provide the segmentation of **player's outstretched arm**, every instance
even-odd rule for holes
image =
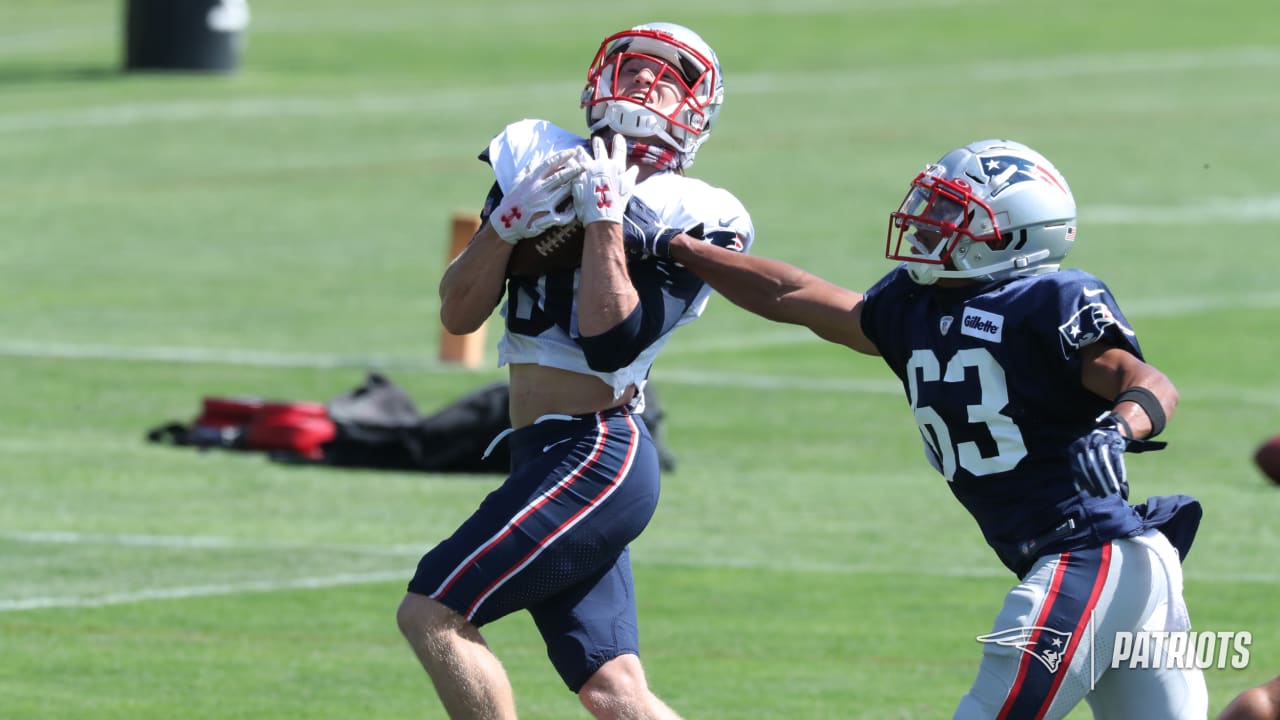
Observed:
[[[861,329],[862,294],[836,285],[792,265],[772,259],[733,252],[680,233],[670,241],[669,255],[700,277],[714,289],[742,308],[773,321],[805,326],[824,339],[870,355],[880,354]]]

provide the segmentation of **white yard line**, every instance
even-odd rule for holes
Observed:
[[[369,368],[448,372],[464,372],[459,366],[442,363],[429,356],[355,355],[314,352],[306,353],[248,349],[159,346],[129,346],[0,338],[0,356],[36,358],[220,364],[233,366],[314,369]],[[734,372],[710,372],[663,367],[660,376],[669,381],[723,386],[828,390],[875,393],[897,391],[896,383],[839,378],[802,378],[793,376]],[[1280,308],[1280,291],[1252,293],[1226,293],[1204,296],[1132,299],[1124,302],[1125,313],[1132,318],[1152,317],[1167,318],[1235,308],[1265,309]],[[724,351],[743,351],[757,348],[823,342],[804,328],[780,327],[734,337],[703,341],[694,335],[674,342],[664,357],[670,359]]]
[[[249,45],[269,44],[274,35],[301,35],[338,32],[346,36],[383,33],[421,26],[448,26],[455,32],[492,27],[494,9],[491,4],[466,5],[455,3],[444,6],[420,3],[400,8],[381,8],[366,10],[354,3],[347,7],[312,7],[313,3],[297,3],[292,7],[282,4],[269,8],[252,7],[246,35]],[[0,58],[50,54],[80,48],[113,45],[120,42],[124,29],[111,24],[63,20],[55,27],[15,30],[14,24],[0,25]],[[932,8],[967,7],[998,4],[999,0],[756,0],[742,10],[758,16],[788,16],[836,12],[909,12]],[[578,0],[540,0],[536,3],[515,3],[501,9],[503,19],[509,23],[520,25],[561,20],[569,24],[613,17],[613,9],[599,9]],[[669,0],[655,3],[645,4],[654,15],[665,15],[674,10],[684,10],[685,3]]]
[[[268,354],[271,362],[259,363],[259,353],[232,350],[225,352],[213,349],[183,349],[165,353],[158,348],[135,348],[120,346],[53,344],[0,340],[0,356],[46,359],[72,359],[147,362],[205,363],[252,367],[262,366],[307,369],[401,369],[424,372],[467,373],[471,371],[426,358],[353,357],[312,354],[278,357]],[[900,395],[903,388],[893,379],[865,379],[845,377],[821,377],[678,368],[664,365],[653,377],[660,384],[806,392],[888,395]],[[1183,391],[1183,400],[1224,399],[1265,407],[1280,407],[1280,394],[1259,388],[1212,387]],[[779,344],[778,336],[768,336],[757,342],[748,337],[733,347],[717,343],[711,351],[737,350],[742,351]],[[12,451],[44,447],[40,445],[12,445],[10,440],[0,439],[0,446]],[[673,347],[669,357],[690,356],[705,350],[693,348],[677,353]],[[789,344],[821,341],[814,338],[801,337],[785,341]],[[1280,307],[1280,297],[1273,302],[1257,307]]]
[[[151,601],[328,588],[406,580],[412,575],[412,566],[398,569],[271,580],[238,581],[192,586],[140,588],[89,596],[77,595],[0,598],[0,613],[57,608],[91,608]],[[138,545],[193,549],[234,548],[245,550],[271,550],[315,547],[292,543],[270,542],[255,543],[223,537],[120,534],[92,534],[58,531],[0,532],[0,539],[18,542],[125,546]],[[725,568],[776,572],[797,571],[843,575],[900,574],[904,571],[900,565],[867,563],[797,563],[790,558],[784,561],[750,560],[727,562],[722,559],[647,560],[643,556],[632,558],[635,565],[659,567]],[[1003,578],[1009,574],[994,563],[977,566],[950,566],[911,570],[916,575],[938,578],[954,577]],[[1193,582],[1226,582],[1256,584],[1280,584],[1280,576],[1275,573],[1209,573],[1190,573],[1187,578]],[[369,553],[392,556],[416,557],[425,548],[410,548],[402,545],[376,546],[353,545],[327,547],[351,553]]]
[[[18,611],[57,608],[91,608],[159,600],[167,600],[281,591],[301,589],[319,589],[408,579],[413,574],[411,568],[405,569],[359,573],[342,573],[333,575],[268,581],[252,581],[165,588],[147,588],[115,593],[87,596],[55,596],[20,598],[0,598],[0,613]]]
[[[344,554],[417,558],[428,548],[423,545],[340,545],[299,542],[271,542],[253,541],[221,536],[184,536],[141,534],[115,534],[83,533],[71,531],[0,531],[0,540],[36,544],[154,547],[177,549],[224,549],[254,551],[288,551],[301,550]]]
[[[1098,205],[1092,206],[1081,213],[1080,222],[1082,226],[1095,225],[1166,225],[1245,224],[1280,219],[1280,194],[1247,198],[1209,198],[1192,205],[1162,206],[1116,206]]]
[[[63,110],[16,110],[0,113],[0,133],[43,132],[56,129],[88,129],[160,123],[363,114],[384,115],[400,114],[456,116],[460,113],[575,92],[579,88],[572,83],[546,83],[463,88],[440,88],[400,93],[247,98],[237,99],[113,103]],[[1040,59],[1036,61],[969,63],[948,68],[949,77],[959,80],[972,79],[985,83],[1117,75],[1165,75],[1175,72],[1214,72],[1280,68],[1280,50],[1268,46],[1198,50],[1175,50],[1147,53],[1089,54]],[[823,91],[898,87],[934,80],[937,70],[931,66],[879,66],[865,69],[835,69],[824,72],[809,70],[780,73],[747,73],[733,77],[734,95],[770,94],[812,94],[816,89]]]
[[[352,368],[403,368],[425,370],[456,371],[458,367],[436,361],[428,357],[397,357],[377,355],[353,355],[318,353],[298,353],[248,349],[157,346],[141,347],[110,345],[52,342],[27,341],[19,339],[0,340],[0,356],[72,359],[103,359],[133,361],[152,361],[199,364],[204,363],[238,366],[319,369]]]

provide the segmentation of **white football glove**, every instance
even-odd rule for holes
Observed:
[[[565,150],[550,156],[537,165],[522,172],[511,189],[505,193],[502,200],[489,216],[489,223],[502,240],[513,245],[523,239],[538,236],[549,228],[567,224],[575,218],[572,208],[566,205],[563,210],[556,210],[572,193],[572,181],[582,173],[584,168],[577,156],[578,148]]]
[[[623,216],[633,191],[639,167],[635,166],[628,169],[626,165],[627,153],[625,138],[619,134],[615,134],[612,141],[612,154],[606,151],[604,140],[599,137],[592,137],[593,157],[582,161],[583,171],[573,182],[573,196],[577,216],[584,226],[597,222],[623,223]]]

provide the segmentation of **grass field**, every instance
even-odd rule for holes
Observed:
[[[580,128],[577,92],[596,43],[608,32],[646,20],[667,19],[697,28],[721,55],[728,100],[692,174],[734,190],[754,215],[758,253],[788,259],[854,289],[868,286],[891,266],[882,258],[884,226],[917,169],[955,145],[1009,135],[1043,150],[1070,179],[1080,206],[1080,239],[1068,262],[1107,279],[1149,354],[1183,393],[1167,451],[1130,461],[1135,496],[1187,491],[1203,500],[1207,514],[1185,570],[1192,618],[1200,630],[1251,630],[1254,640],[1248,669],[1207,671],[1212,707],[1280,672],[1278,493],[1250,465],[1252,448],[1280,428],[1277,150],[1280,146],[1280,53],[1272,1],[809,0],[587,5],[578,2],[254,0],[243,65],[230,76],[120,73],[123,4],[98,0],[4,0],[0,23],[0,718],[55,719],[442,717],[432,691],[395,628],[394,611],[417,556],[467,514],[499,478],[343,471],[271,464],[259,456],[189,452],[145,444],[147,427],[193,415],[203,394],[327,399],[358,384],[367,368],[383,368],[430,410],[502,375],[496,367],[469,372],[437,364],[437,295],[451,214],[476,211],[490,181],[476,154],[505,123],[530,116]],[[678,463],[650,529],[634,546],[646,662],[655,690],[690,719],[947,719],[978,667],[980,644],[1011,581],[939,477],[928,470],[898,388],[883,365],[753,317],[716,297],[701,321],[677,334],[654,370]],[[510,672],[524,719],[587,718],[550,668],[531,622],[517,615],[486,631]]]

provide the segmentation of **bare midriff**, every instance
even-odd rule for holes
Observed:
[[[514,428],[520,428],[531,424],[539,417],[550,414],[576,415],[590,413],[624,405],[630,402],[635,392],[634,387],[628,387],[620,397],[615,398],[612,388],[597,377],[555,368],[533,364],[513,364],[509,366],[510,380],[510,419]]]

